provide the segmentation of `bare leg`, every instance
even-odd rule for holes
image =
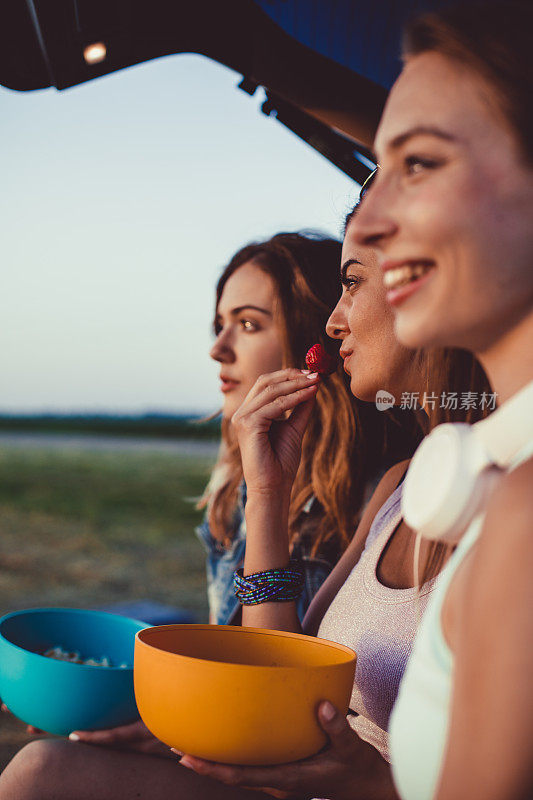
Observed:
[[[259,792],[226,786],[197,774],[168,759],[59,740],[46,739],[29,743],[11,761],[0,776],[0,800],[193,800],[266,800],[269,796]]]

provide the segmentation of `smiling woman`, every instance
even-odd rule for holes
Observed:
[[[533,63],[531,41],[533,6],[529,0],[467,4],[415,21],[408,34],[404,70],[393,88],[377,134],[376,147],[381,169],[354,225],[357,242],[377,247],[399,338],[407,346],[457,346],[475,355],[484,367],[500,407],[473,429],[437,428],[415,456],[405,482],[405,516],[417,529],[418,543],[435,539],[457,545],[424,615],[391,720],[391,752],[397,786],[403,800],[456,800],[460,797],[511,800],[533,796],[531,712],[533,655],[530,637],[523,632],[531,628],[533,541],[531,536],[533,463],[531,400],[533,393],[533,235],[531,221],[533,214]],[[465,500],[458,489],[445,496],[450,475],[463,477]],[[435,502],[437,485],[444,503]]]
[[[217,287],[214,324],[216,339],[210,354],[221,364],[223,436],[219,459],[203,500],[208,512],[199,533],[208,553],[209,602],[213,622],[236,622],[238,602],[233,590],[233,574],[251,548],[243,508],[246,495],[241,454],[234,427],[241,401],[249,402],[260,384],[273,402],[274,413],[264,432],[267,439],[293,425],[297,455],[284,460],[284,485],[276,488],[273,507],[281,500],[289,521],[279,527],[286,551],[289,543],[291,559],[298,561],[304,577],[303,591],[298,603],[270,602],[266,614],[281,606],[301,618],[311,599],[355,536],[356,526],[372,491],[388,466],[409,456],[422,434],[413,412],[400,412],[394,419],[352,396],[340,359],[335,372],[323,378],[302,373],[309,344],[318,343],[334,352],[339,346],[326,339],[326,322],[339,297],[340,243],[322,236],[281,233],[266,242],[249,245],[238,252],[224,271]],[[23,749],[0,778],[0,795],[13,799],[13,780],[20,797],[75,797],[124,798],[136,795],[145,797],[252,798],[258,793],[224,787],[167,761],[168,750],[139,723],[110,731],[73,733],[74,742],[37,742]],[[276,395],[280,383],[269,389],[268,380],[284,374],[282,367],[292,367],[305,387],[303,393],[308,402],[287,420]],[[295,421],[305,410],[307,430],[299,432]],[[269,556],[276,557],[277,542],[267,542]],[[364,322],[370,329],[377,319],[368,311]],[[262,472],[268,472],[268,459],[258,454]],[[287,482],[292,488],[287,506],[284,499]],[[249,562],[259,555],[253,540]],[[364,774],[368,764],[357,754],[361,769]],[[251,498],[256,487],[252,477],[248,484]],[[277,623],[260,627],[286,628]],[[264,370],[277,370],[261,379]],[[355,542],[357,551],[362,545],[361,537]],[[59,765],[64,759],[70,765],[65,769]],[[383,344],[384,351],[390,347],[387,339]],[[21,783],[19,768],[26,775]],[[383,776],[378,765],[378,781]]]
[[[530,284],[510,279],[509,254],[515,252],[524,263],[523,274],[528,275],[530,254],[523,244],[527,237],[530,221],[522,212],[530,201],[525,166],[530,159],[531,119],[522,109],[526,95],[519,99],[520,86],[527,86],[528,67],[518,64],[519,51],[499,55],[491,68],[481,53],[469,50],[460,37],[457,42],[445,41],[444,28],[414,57],[409,58],[387,104],[375,143],[381,166],[357,223],[357,241],[378,247],[388,300],[396,313],[396,333],[405,346],[443,346],[467,347],[480,354],[507,328],[511,321],[523,318],[529,312]],[[515,119],[522,131],[517,138],[510,126]],[[480,321],[490,315],[492,320],[490,331]],[[474,29],[464,36],[474,41],[476,34]],[[511,77],[514,68],[519,79]],[[484,231],[481,242],[477,232]]]

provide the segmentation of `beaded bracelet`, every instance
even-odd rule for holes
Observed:
[[[236,570],[234,574],[234,589],[235,595],[242,605],[254,605],[269,602],[287,602],[295,600],[300,596],[304,583],[304,574],[301,562],[292,559],[287,568],[278,568],[243,576],[243,568]]]

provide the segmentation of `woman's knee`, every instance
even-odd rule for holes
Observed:
[[[32,799],[46,800],[49,790],[53,793],[55,783],[54,776],[59,774],[64,770],[69,747],[67,742],[59,740],[44,739],[34,741],[22,748],[7,766],[0,776],[0,800],[28,800]]]

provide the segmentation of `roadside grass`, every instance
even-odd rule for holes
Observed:
[[[0,504],[23,514],[43,514],[66,523],[82,522],[91,527],[96,537],[105,540],[113,540],[124,527],[133,527],[142,541],[155,543],[182,538],[199,520],[193,501],[202,491],[212,462],[205,458],[172,454],[72,451],[33,450],[29,449],[19,450],[3,447],[0,451]]]
[[[19,433],[78,433],[98,435],[133,437],[147,437],[171,439],[185,439],[189,438],[218,441],[220,437],[220,418],[206,420],[203,416],[160,414],[137,415],[126,415],[98,414],[93,415],[81,414],[12,415],[0,414],[0,431]]]
[[[93,608],[117,602],[146,598],[192,610],[200,621],[207,621],[204,551],[193,532],[201,517],[194,503],[205,485],[213,461],[205,457],[139,452],[94,452],[7,448],[0,449],[0,614],[19,609],[40,606],[65,606]],[[30,740],[22,724],[2,713],[0,721],[0,771],[21,745]]]

